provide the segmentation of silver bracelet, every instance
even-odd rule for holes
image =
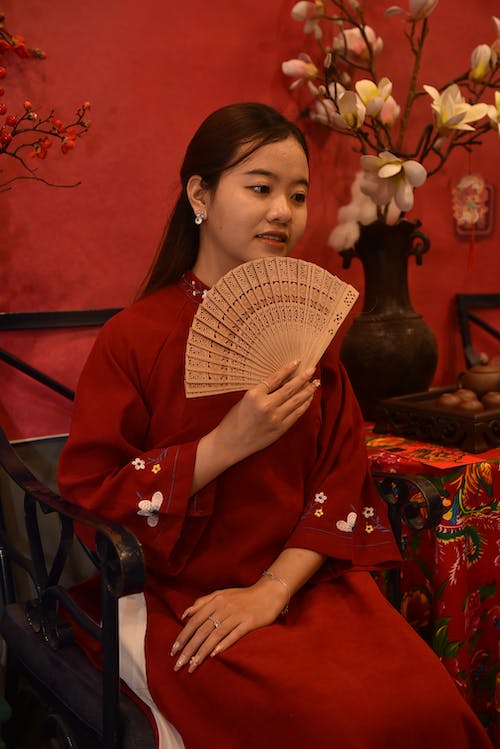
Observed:
[[[265,570],[262,574],[262,576],[265,576],[275,580],[281,584],[286,590],[288,595],[288,599],[286,604],[280,613],[280,615],[284,615],[288,612],[291,595],[290,587],[286,581],[274,573],[269,570]]]

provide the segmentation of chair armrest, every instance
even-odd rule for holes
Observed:
[[[71,526],[71,538],[73,522],[92,529],[95,535],[97,557],[90,554],[92,561],[102,567],[102,572],[105,576],[107,590],[114,596],[118,597],[142,591],[145,583],[145,571],[142,547],[133,533],[123,526],[107,519],[100,515],[65,500],[41,482],[30,470],[20,458],[0,427],[0,465],[25,495],[25,501],[38,504],[43,514],[56,513]]]
[[[415,530],[419,530],[436,527],[441,521],[443,513],[442,497],[432,482],[426,477],[422,475],[415,475],[377,471],[373,471],[372,475],[376,482],[379,491],[382,497],[393,511],[405,522],[407,526]]]
[[[119,716],[119,664],[118,599],[129,594],[141,592],[145,584],[145,567],[142,547],[133,533],[126,528],[95,513],[66,501],[37,478],[21,459],[0,427],[0,467],[17,487],[16,501],[22,493],[24,513],[22,526],[15,535],[5,522],[3,497],[0,495],[0,567],[2,592],[6,611],[19,600],[33,629],[53,651],[62,651],[73,642],[73,627],[71,622],[76,623],[102,646],[102,705],[100,734],[103,738],[103,747],[116,747]],[[64,581],[63,572],[67,569],[70,553],[77,541],[100,578],[100,615],[92,617],[81,607]],[[13,567],[20,567],[31,581],[29,595],[18,594]],[[92,530],[94,544],[92,548],[85,545],[75,531],[75,524]],[[49,523],[43,517],[51,515],[59,522]]]

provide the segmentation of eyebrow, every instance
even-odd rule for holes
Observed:
[[[268,170],[262,169],[258,169],[253,169],[246,172],[245,171],[245,175],[254,175],[265,176],[274,179],[278,178],[276,174]],[[294,184],[299,184],[309,188],[309,181],[304,178],[300,178],[296,180],[295,179]]]

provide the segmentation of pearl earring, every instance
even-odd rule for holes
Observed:
[[[198,210],[196,213],[195,218],[194,220],[196,225],[200,226],[205,218],[206,218],[205,213],[203,210]]]

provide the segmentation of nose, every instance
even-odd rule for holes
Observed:
[[[275,196],[268,210],[268,220],[271,222],[287,224],[292,219],[292,213],[290,204],[288,198],[285,194],[280,194]]]

